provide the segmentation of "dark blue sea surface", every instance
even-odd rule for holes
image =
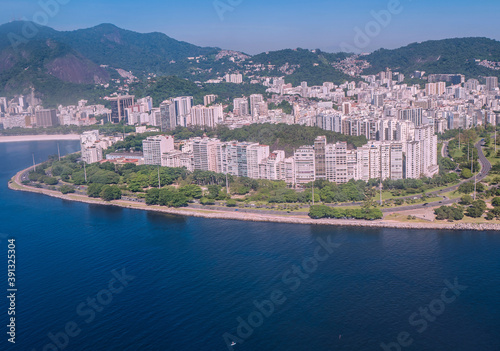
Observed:
[[[37,194],[9,190],[6,183],[14,174],[32,163],[33,152],[38,162],[57,152],[57,142],[0,143],[0,290],[5,297],[0,300],[0,350],[76,350],[80,351],[183,350],[229,350],[231,339],[236,342],[234,350],[306,351],[357,350],[500,350],[500,233],[493,232],[392,230],[261,223],[180,217],[135,210],[65,201]],[[16,344],[8,343],[7,238],[15,238],[17,251]],[[78,142],[60,141],[61,152],[69,153],[78,150]]]

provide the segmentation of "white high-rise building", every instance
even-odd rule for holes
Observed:
[[[177,97],[172,99],[175,105],[176,120],[177,124],[181,126],[186,127],[191,124],[191,111],[193,104],[193,96],[184,96],[182,97]]]
[[[311,182],[315,180],[315,154],[313,146],[303,146],[295,151],[294,155],[295,183],[298,184],[305,184]]]
[[[316,126],[317,126],[322,129],[339,133],[342,133],[342,115],[338,114],[319,114],[316,118]]]
[[[152,110],[153,106],[153,100],[150,96],[146,96],[148,97],[145,97],[136,101],[136,105],[138,105],[140,110],[140,112],[149,112]]]
[[[305,98],[309,97],[308,96],[308,83],[304,81],[305,82],[301,82],[301,96]]]
[[[489,91],[493,91],[497,89],[499,85],[498,84],[498,78],[496,77],[486,77],[486,90]]]
[[[204,137],[206,138],[194,138],[192,148],[193,146],[193,169],[217,172],[217,145],[221,142],[216,139],[211,139]]]
[[[295,175],[296,175],[295,166],[295,159],[294,157],[290,157],[285,159],[284,164],[284,170],[285,182],[288,184],[292,185],[296,184],[296,180]]]
[[[7,102],[7,98],[5,97],[0,97],[0,112],[2,112],[6,113],[8,109]]]
[[[248,116],[249,114],[249,103],[247,98],[237,98],[233,100],[233,111],[235,115],[240,116]]]
[[[247,177],[255,179],[259,179],[259,166],[263,161],[269,157],[270,149],[268,145],[253,144],[253,145],[248,146],[246,150],[247,154],[246,160],[247,162]]]
[[[191,124],[189,125],[196,126],[200,126],[214,128],[218,124],[222,123],[224,118],[222,105],[216,105],[208,107],[202,106],[196,106],[192,107],[191,112]]]
[[[415,128],[415,136],[414,140],[421,143],[421,153],[422,153],[420,161],[421,165],[421,172],[427,177],[431,177],[438,173],[439,169],[437,159],[437,137],[434,133],[434,127],[430,125]]]
[[[333,144],[327,144],[325,150],[325,161],[326,179],[332,182],[339,183],[346,183],[350,179],[348,175],[348,168],[347,153],[348,155],[347,143],[343,142]]]
[[[414,124],[410,121],[398,121],[396,128],[396,138],[395,140],[400,142],[405,143],[414,139]]]
[[[103,158],[102,151],[102,147],[99,143],[100,137],[98,129],[91,131],[87,131],[80,135],[81,155],[83,161],[89,164],[101,161]]]
[[[213,94],[209,94],[211,95],[205,95],[204,98],[204,106],[207,106],[213,103],[214,103],[218,96]]]
[[[162,166],[168,167],[185,168],[189,171],[193,171],[193,153],[182,152],[178,150],[173,151],[164,153],[162,156]]]
[[[150,119],[150,125],[154,126],[161,127],[161,113],[160,108],[154,108],[151,110]]]
[[[421,148],[422,144],[420,141],[412,141],[407,143],[406,162],[406,178],[411,178],[416,179],[420,178],[423,174],[421,166],[422,166],[422,152]]]
[[[229,83],[240,84],[243,82],[243,78],[242,74],[226,74],[225,79],[225,81]]]
[[[268,158],[262,161],[259,166],[259,178],[263,179],[274,180],[285,180],[285,166],[284,162],[285,158],[285,152],[281,150],[277,150],[269,154]]]
[[[259,111],[258,104],[264,101],[263,95],[261,94],[254,94],[250,96],[250,111],[252,118],[253,119],[254,119],[258,118],[259,114]]]
[[[159,135],[157,136],[151,136],[144,140],[143,139],[143,143],[144,163],[150,165],[162,165],[162,155],[167,152],[170,152],[174,150],[174,138],[171,136]]]

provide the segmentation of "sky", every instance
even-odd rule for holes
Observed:
[[[452,0],[299,0],[139,0],[2,0],[0,4],[0,24],[17,19],[33,20],[58,30],[72,30],[91,27],[103,23],[112,23],[122,28],[143,33],[162,32],[173,38],[201,46],[211,46],[240,51],[251,54],[288,48],[320,49],[329,52],[347,51],[356,52],[369,52],[382,48],[393,49],[415,42],[448,38],[481,36],[499,40],[498,17],[500,10],[500,0]]]

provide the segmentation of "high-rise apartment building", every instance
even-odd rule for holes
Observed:
[[[264,160],[268,158],[270,153],[270,149],[268,145],[253,144],[246,147],[246,160],[247,166],[246,168],[247,172],[246,176],[251,178],[256,179],[260,178],[259,173],[259,166]]]
[[[253,119],[254,119],[258,118],[259,114],[259,111],[258,104],[264,101],[263,95],[261,94],[252,94],[250,97],[250,111],[252,118]]]
[[[156,136],[151,136],[142,141],[144,157],[144,163],[150,165],[162,165],[162,155],[165,153],[170,152],[174,150],[174,138],[171,136],[160,135]]]
[[[486,77],[486,90],[489,91],[493,91],[497,89],[498,87],[498,78],[496,77]]]
[[[295,151],[294,155],[295,183],[298,184],[305,184],[311,182],[315,180],[315,154],[313,146],[303,146]]]
[[[398,119],[403,120],[411,121],[416,125],[414,126],[419,126],[423,124],[423,112],[422,108],[408,108],[410,109],[406,109],[398,110]]]
[[[339,133],[342,133],[342,115],[338,114],[319,114],[316,118],[316,126],[317,126],[322,129]]]
[[[207,106],[215,102],[218,96],[213,94],[209,94],[211,95],[205,95],[204,98],[204,106]]]
[[[164,100],[160,105],[160,126],[162,132],[170,131],[175,129],[177,125],[177,121],[175,103],[170,100]]]
[[[217,171],[217,146],[220,142],[216,139],[202,138],[194,138],[192,147],[193,147],[193,170]]]
[[[285,152],[281,150],[277,150],[269,154],[268,158],[263,160],[259,165],[259,178],[263,179],[272,180],[285,180],[285,166],[284,162],[285,158]]]
[[[318,136],[315,140],[314,144],[315,158],[315,174],[316,179],[326,179],[326,158],[325,153],[326,149],[327,141],[325,136]]]
[[[193,106],[193,96],[184,96],[182,97],[178,97],[171,99],[175,106],[176,121],[176,125],[186,127],[191,124],[191,110]]]
[[[42,127],[42,128],[55,126],[59,125],[59,120],[57,116],[57,111],[54,109],[43,109],[35,112],[36,123],[37,127]]]
[[[242,74],[241,74],[235,73],[237,74],[226,74],[225,77],[225,81],[229,83],[240,84],[243,82],[243,78]]]
[[[98,142],[100,138],[98,129],[93,131],[89,131],[83,132],[80,136],[81,156],[83,161],[89,164],[97,162],[103,159],[102,150],[101,146]]]
[[[233,113],[238,116],[248,116],[249,114],[249,103],[247,98],[237,98],[233,100]]]
[[[200,106],[195,106],[191,108],[191,121],[190,126],[198,126],[214,128],[218,124],[222,123],[224,118],[222,105],[215,105],[210,107]]]
[[[126,114],[125,109],[133,105],[134,105],[134,101],[135,95],[126,95],[122,96],[109,98],[111,106],[111,123],[118,123],[123,120],[127,118]]]

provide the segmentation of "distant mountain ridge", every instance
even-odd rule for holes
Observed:
[[[500,42],[498,41],[486,38],[456,38],[450,39],[426,41],[421,43],[413,43],[404,47],[392,50],[382,49],[378,50],[363,58],[371,64],[371,68],[364,72],[374,74],[388,68],[400,71],[404,73],[410,73],[414,71],[425,71],[430,74],[440,73],[447,74],[463,74],[470,78],[475,78],[488,75],[499,76],[500,71],[491,70],[485,67],[479,66],[475,60],[484,60],[500,62]]]
[[[290,49],[267,52],[252,56],[212,47],[201,47],[175,39],[158,32],[144,34],[122,29],[112,24],[103,24],[90,28],[71,31],[60,31],[28,22],[16,21],[0,25],[0,96],[24,93],[34,87],[44,100],[63,103],[74,102],[77,97],[85,98],[98,97],[109,92],[101,84],[110,82],[111,78],[120,78],[112,68],[131,71],[140,78],[153,74],[160,76],[175,76],[193,81],[203,81],[219,77],[229,72],[244,72],[248,66],[259,66],[260,75],[275,76],[284,76],[287,83],[298,85],[305,80],[311,85],[319,85],[326,81],[337,83],[360,79],[359,75],[377,73],[388,68],[409,75],[416,70],[428,73],[449,73],[464,74],[468,79],[486,76],[500,76],[500,71],[479,65],[476,60],[500,61],[500,41],[484,38],[457,38],[416,43],[394,50],[381,49],[358,59],[369,63],[356,71],[357,76],[351,75],[350,53],[327,53],[320,50]],[[34,28],[35,35],[31,35],[26,27]]]
[[[60,92],[67,90],[67,95],[77,95],[75,90],[93,91],[92,85],[110,82],[110,71],[100,66],[109,66],[142,73],[159,73],[163,75],[172,75],[187,76],[190,70],[188,57],[197,57],[203,55],[216,55],[221,49],[208,47],[204,48],[173,39],[162,33],[153,33],[143,34],[121,29],[111,24],[102,24],[91,28],[72,31],[57,31],[49,27],[35,25],[31,22],[16,21],[0,25],[0,96],[24,93],[32,87],[45,98],[52,100],[53,91],[59,91],[54,98],[61,98]],[[81,87],[74,85],[87,85]],[[84,93],[85,98],[89,95]]]

